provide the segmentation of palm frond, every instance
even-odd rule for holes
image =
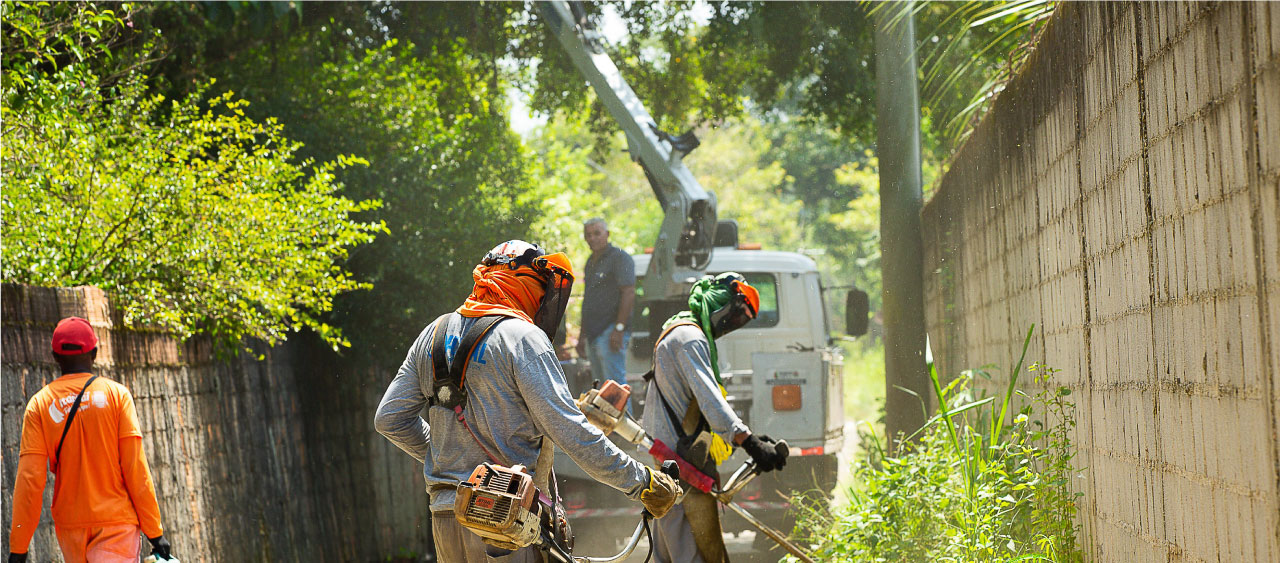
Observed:
[[[1052,14],[1056,4],[1053,0],[1018,0],[1003,2],[970,1],[957,3],[943,3],[932,7],[949,11],[923,38],[921,49],[928,52],[921,59],[921,96],[925,106],[932,108],[939,118],[944,142],[953,147],[959,145],[983,113],[997,90],[1010,79],[1030,52],[1026,47],[1034,40],[1034,28]],[[940,44],[931,44],[935,38],[941,39]]]

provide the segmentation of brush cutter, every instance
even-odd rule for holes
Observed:
[[[766,524],[733,501],[733,497],[760,473],[753,460],[748,460],[732,474],[722,486],[717,486],[714,479],[700,471],[693,465],[678,456],[674,450],[659,440],[652,438],[624,411],[630,396],[630,386],[608,381],[598,389],[590,389],[575,401],[591,423],[607,433],[615,433],[629,442],[645,449],[666,465],[672,461],[676,462],[680,477],[694,487],[712,496],[738,514],[772,540],[805,563],[812,563],[812,559],[807,551],[787,539],[786,535]],[[776,447],[782,449],[788,448],[786,441],[778,441]]]
[[[648,533],[651,514],[646,510],[632,535],[621,552],[613,556],[600,558],[572,555],[573,542],[566,523],[556,515],[548,498],[538,492],[530,475],[521,466],[505,467],[486,463],[476,468],[468,480],[459,483],[454,508],[458,523],[481,536],[485,543],[507,553],[516,549],[533,546],[545,551],[554,559],[563,563],[615,563],[627,558],[636,548],[643,532]],[[675,462],[664,462],[660,470],[675,479],[679,478],[679,470]]]

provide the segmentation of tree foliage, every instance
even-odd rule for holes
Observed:
[[[754,198],[725,197],[735,184],[732,173],[716,186],[722,216],[754,216],[753,201],[768,201],[772,206],[799,204],[788,227],[799,225],[802,234],[779,247],[813,253],[829,283],[857,286],[871,293],[875,309],[880,299],[878,170],[874,151],[875,113],[874,4],[862,2],[818,3],[737,2],[710,4],[710,17],[691,18],[695,5],[676,3],[586,4],[599,25],[611,12],[627,26],[627,35],[606,46],[626,77],[665,128],[698,127],[707,144],[744,122],[763,121],[753,142],[767,141],[768,151],[756,161],[762,168],[774,163],[786,172],[772,193]],[[1052,5],[1041,1],[984,3],[916,3],[925,152],[924,170],[926,189],[1002,80],[1006,79],[1025,43]],[[551,43],[530,85],[534,110],[579,115],[597,136],[616,127],[584,87],[565,88],[558,98],[554,86],[582,81]],[[696,175],[716,166],[715,159],[698,159],[709,152],[705,145],[687,159]],[[765,238],[771,225],[753,225],[744,236]],[[756,153],[740,146],[735,156]],[[647,231],[641,240],[653,240]]]
[[[336,297],[336,290],[297,321],[314,325],[334,343],[346,343],[329,325],[344,328],[361,356],[401,352],[411,338],[435,315],[455,307],[471,288],[470,267],[498,241],[529,236],[529,223],[552,194],[535,189],[534,175],[540,170],[507,125],[499,78],[483,51],[486,38],[497,38],[488,26],[474,26],[520,7],[457,3],[426,6],[383,3],[306,4],[297,10],[284,10],[279,2],[108,4],[119,11],[127,25],[107,40],[87,40],[80,43],[101,46],[101,55],[81,66],[103,85],[102,106],[108,109],[118,96],[103,77],[130,63],[142,69],[129,75],[131,94],[150,100],[154,108],[129,122],[134,141],[170,142],[185,135],[200,142],[210,137],[209,153],[233,155],[216,135],[195,135],[186,127],[157,131],[171,111],[179,124],[198,106],[234,116],[246,136],[238,141],[240,152],[292,159],[299,169],[311,168],[310,162],[335,162],[315,167],[314,175],[347,199],[384,202],[345,209],[318,202],[296,204],[351,213],[365,227],[386,226],[386,234],[355,252],[330,253],[327,266],[364,290]],[[212,95],[220,101],[231,91],[253,104],[212,105],[201,100]],[[230,183],[253,166],[247,162],[221,174]],[[65,12],[68,6],[100,13],[102,5],[64,4],[46,10]],[[171,221],[201,229],[209,226],[204,216]],[[158,308],[136,310],[140,318],[155,322]],[[119,185],[140,181],[138,177],[121,177]],[[308,283],[306,287],[325,292],[324,284]],[[173,110],[165,98],[183,100]],[[154,276],[183,274],[171,268]],[[156,127],[137,126],[151,117]],[[127,245],[141,251],[135,239]]]
[[[383,208],[341,207],[353,232],[368,234],[383,220],[389,233],[355,252],[332,250],[333,275],[373,283],[373,289],[318,300],[295,320],[285,307],[270,305],[293,326],[337,324],[356,336],[361,352],[397,350],[432,316],[455,305],[470,285],[469,265],[499,239],[525,237],[584,256],[580,221],[595,214],[610,218],[615,242],[636,251],[653,243],[661,213],[637,167],[626,158],[615,125],[546,27],[534,2],[376,2],[315,3],[240,2],[5,5],[5,115],[35,107],[80,112],[64,121],[68,126],[129,129],[125,138],[101,142],[113,151],[137,142],[173,142],[200,143],[210,159],[237,151],[296,170],[258,179],[306,187],[317,177],[336,201],[379,200]],[[877,296],[874,160],[872,150],[874,75],[870,6],[860,3],[804,3],[586,2],[583,7],[597,25],[618,21],[625,30],[605,46],[661,126],[672,132],[696,127],[706,144],[688,158],[692,169],[719,196],[721,216],[743,220],[745,236],[778,248],[810,250],[839,286],[853,279]],[[945,156],[944,127],[971,106],[972,92],[988,87],[1010,46],[1020,44],[1034,20],[1023,5],[1045,6],[1038,1],[993,5],[918,3],[926,138],[936,164]],[[534,142],[534,155],[507,129],[505,98],[512,86],[529,95],[529,108],[559,117],[561,132]],[[6,132],[5,166],[16,166],[19,153]],[[216,172],[229,184],[252,164]],[[143,152],[138,164],[166,165]],[[118,102],[140,114],[111,113]],[[37,78],[61,87],[31,88]],[[120,185],[142,179],[118,173]],[[209,134],[178,135],[209,126]],[[159,132],[170,120],[180,127]],[[315,316],[332,305],[334,315]],[[941,72],[949,65],[965,72]]]
[[[652,245],[657,236],[662,218],[662,211],[639,165],[631,160],[622,133],[614,133],[602,154],[592,150],[593,136],[586,118],[568,118],[563,114],[543,128],[531,142],[545,159],[547,155],[563,154],[556,173],[579,179],[562,186],[578,204],[562,209],[564,215],[552,214],[538,220],[537,229],[550,220],[560,225],[567,218],[570,224],[555,231],[572,235],[576,240],[569,247],[585,260],[587,247],[581,240],[582,221],[599,215],[609,222],[611,243],[631,252],[639,252]],[[801,208],[801,202],[783,196],[779,189],[787,173],[779,163],[768,158],[767,126],[758,120],[745,118],[731,121],[715,129],[700,130],[704,142],[684,160],[701,185],[717,194],[720,219],[738,220],[745,236],[772,248],[795,250],[804,244],[805,233],[795,219]]]
[[[847,140],[869,142],[874,138],[875,79],[874,34],[875,2],[617,2],[589,1],[581,5],[599,31],[609,22],[625,27],[627,33],[604,43],[607,51],[662,127],[673,131],[723,122],[750,112],[761,114],[776,112],[823,122]],[[206,2],[201,8],[161,5],[147,10],[155,25],[193,31],[192,14],[201,13],[206,25],[178,50],[170,67],[196,67],[230,58],[252,45],[268,44],[298,28],[330,25],[342,31],[333,38],[365,49],[399,37],[426,51],[460,43],[479,64],[476,70],[494,89],[506,82],[529,94],[531,110],[551,115],[558,111],[584,115],[601,148],[615,126],[543,22],[535,2],[348,2],[299,4],[296,15],[275,2]],[[1055,5],[1050,0],[1018,0],[993,2],[915,2],[915,12],[925,142],[934,160],[943,162],[1028,52],[1029,41]],[[171,76],[188,76],[192,72],[173,70]]]
[[[126,322],[152,324],[185,336],[203,330],[225,344],[250,336],[273,342],[302,327],[314,328],[333,346],[345,343],[340,333],[319,318],[339,293],[365,287],[338,264],[352,248],[368,242],[384,227],[378,220],[356,221],[351,216],[378,208],[377,199],[356,202],[340,195],[334,172],[364,162],[344,155],[320,164],[297,156],[300,144],[285,137],[280,124],[271,119],[256,121],[245,116],[246,103],[229,94],[207,97],[203,87],[176,101],[146,91],[145,64],[120,67],[107,39],[122,33],[125,22],[115,13],[88,5],[16,4],[4,6],[5,44],[22,46],[6,54],[2,96],[5,186],[2,196],[5,281],[55,286],[96,285],[112,293],[124,307]]]
[[[368,50],[349,45],[342,27],[336,24],[300,29],[273,45],[264,45],[240,54],[237,60],[212,68],[226,83],[256,100],[255,111],[286,123],[290,135],[306,144],[301,153],[318,160],[349,153],[360,155],[370,166],[339,172],[346,193],[355,198],[377,198],[385,206],[364,216],[386,222],[389,233],[354,254],[344,263],[373,289],[348,295],[338,301],[333,322],[349,330],[357,356],[399,355],[434,317],[457,307],[472,289],[471,269],[488,250],[504,240],[528,237],[530,222],[543,203],[529,195],[535,188],[532,158],[508,125],[500,95],[491,91],[482,66],[460,43],[423,50],[406,39],[392,39]]]
[[[754,104],[767,109],[790,111],[835,126],[844,138],[870,143],[874,138],[876,66],[874,40],[875,12],[885,6],[871,2],[728,2],[714,4],[714,12],[701,35],[701,43],[716,46],[716,51],[735,53],[735,65],[705,77],[719,89],[741,85]],[[974,120],[981,115],[994,93],[1028,51],[1026,47],[1038,24],[1052,12],[1052,3],[1042,0],[1020,0],[1012,2],[916,2],[913,14],[916,23],[917,55],[925,145],[931,159],[942,163],[965,136]]]

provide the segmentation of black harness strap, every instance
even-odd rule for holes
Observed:
[[[434,330],[432,345],[432,353],[434,368],[432,383],[433,394],[428,399],[428,406],[440,406],[454,411],[457,420],[471,435],[481,449],[492,462],[499,463],[497,459],[483,444],[467,422],[463,414],[463,410],[466,403],[465,374],[475,346],[495,326],[507,317],[499,315],[482,316],[464,333],[452,363],[447,362],[446,355],[447,323],[450,313],[439,317]]]
[[[709,424],[702,415],[699,407],[696,402],[696,397],[691,399],[690,405],[686,412],[686,416],[683,420],[678,417],[669,405],[659,386],[655,386],[661,403],[675,430],[678,438],[682,439],[691,436],[695,436],[705,431],[709,431]],[[685,430],[691,426],[692,430]]]
[[[463,336],[450,369],[450,378],[458,381],[460,385],[465,385],[466,370],[469,365],[473,350],[480,340],[484,338],[493,327],[509,317],[498,315],[491,315],[479,318]],[[456,354],[463,352],[467,354],[464,362],[459,362],[459,358]]]
[[[694,466],[697,472],[719,484],[720,480],[714,459],[710,454],[708,442],[707,449],[699,449],[698,443],[702,434],[710,432],[710,426],[699,407],[696,396],[691,396],[683,420],[677,416],[654,378],[656,367],[658,345],[678,326],[686,324],[697,327],[695,323],[684,321],[671,326],[664,330],[654,344],[654,367],[645,376],[648,385],[653,385],[658,395],[658,399],[670,420],[677,438],[676,443],[672,445],[677,456]]]
[[[431,353],[433,364],[432,396],[428,398],[429,405],[434,406],[437,402],[439,374],[450,374],[446,353],[446,331],[448,318],[454,313],[446,313],[438,318],[434,325],[431,347]]]
[[[490,315],[481,317],[464,333],[452,362],[448,362],[446,354],[447,330],[447,320],[451,313],[438,318],[434,331],[431,351],[434,369],[432,385],[433,393],[428,399],[429,405],[450,408],[462,405],[465,401],[465,374],[475,347],[488,333],[495,326],[507,318],[501,315]]]
[[[70,411],[55,453],[54,466],[54,473],[56,474],[60,465],[60,453],[67,434],[78,411],[84,394],[92,382],[100,376],[94,375],[88,379],[83,387],[76,397]]]
[[[509,317],[502,315],[487,315],[481,317],[464,333],[451,363],[446,360],[447,324],[449,316],[456,313],[443,314],[437,321],[433,334],[431,351],[434,369],[432,385],[434,395],[428,398],[428,406],[441,406],[453,410],[457,420],[469,433],[477,445],[494,464],[503,465],[484,445],[466,420],[463,411],[466,401],[465,376],[475,346],[498,324]],[[539,491],[540,500],[563,515],[564,510],[561,504],[554,467],[551,471],[550,481],[553,497],[548,497]],[[443,389],[452,394],[449,398],[439,397]],[[440,374],[445,374],[443,380]]]

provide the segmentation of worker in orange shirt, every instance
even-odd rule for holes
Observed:
[[[170,544],[163,536],[158,505],[143,446],[132,395],[122,384],[91,374],[99,342],[87,320],[72,316],[57,323],[52,340],[52,353],[63,374],[38,392],[28,403],[24,415],[19,462],[14,493],[9,563],[26,562],[29,545],[39,521],[47,467],[55,476],[52,512],[57,539],[67,563],[136,563],[141,549],[140,532],[147,536],[157,557],[170,558]]]

